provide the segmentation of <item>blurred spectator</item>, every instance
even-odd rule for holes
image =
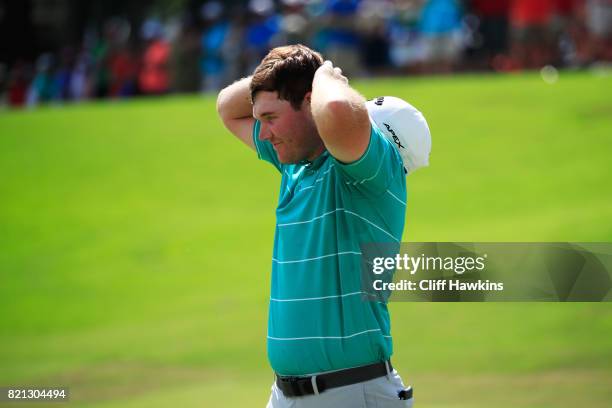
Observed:
[[[223,18],[223,5],[218,1],[209,1],[203,5],[201,12],[202,16],[206,25],[201,37],[201,43],[202,55],[200,63],[202,81],[200,85],[201,91],[214,91],[222,88],[226,81],[225,76],[226,65],[227,66],[224,54],[224,47],[230,38],[231,22]]]
[[[114,97],[118,97],[122,98],[132,96],[137,93],[137,80],[139,65],[138,60],[128,43],[121,46],[110,55],[109,60],[109,66],[111,78],[110,89],[110,95]]]
[[[325,57],[341,66],[344,72],[349,76],[361,73],[361,68],[359,52],[360,40],[356,25],[357,21],[357,14],[360,3],[360,0],[327,0],[322,30],[318,34],[319,50],[324,53]]]
[[[93,45],[91,54],[93,63],[92,78],[92,97],[97,98],[103,98],[108,96],[110,78],[110,74],[108,64],[108,57],[110,45],[109,37],[112,37],[112,28],[107,24],[102,38],[93,38]]]
[[[592,60],[597,61],[612,61],[612,0],[586,0],[586,19],[587,25],[591,38],[591,42],[592,46],[591,51]]]
[[[462,40],[461,25],[462,12],[457,0],[428,0],[422,12],[420,24],[420,31],[423,37],[425,52],[425,69],[430,72],[449,72],[456,66],[462,50]]]
[[[200,45],[199,31],[194,22],[191,18],[187,18],[181,25],[179,33],[172,44],[171,61],[172,90],[183,93],[190,92],[197,92],[200,88],[200,76],[199,63],[201,50]]]
[[[223,60],[225,64],[224,75],[224,86],[230,82],[235,80],[240,77],[251,74],[253,72],[248,70],[248,56],[245,52],[244,47],[244,43],[249,16],[238,7],[230,11],[229,28],[225,41],[222,47]]]
[[[74,62],[74,54],[73,50],[66,46],[61,53],[59,64],[53,76],[53,100],[58,101],[66,101],[70,99],[70,86],[72,71],[72,66]]]
[[[18,60],[13,66],[9,74],[7,90],[8,94],[8,102],[11,107],[19,107],[25,105],[28,91],[29,79],[29,70],[26,62],[22,60]]]
[[[470,5],[473,15],[477,18],[476,25],[476,32],[472,41],[472,47],[474,50],[475,66],[482,68],[494,68],[494,64],[495,58],[506,52],[508,44],[507,38],[508,30],[508,15],[511,0],[471,0]]]
[[[552,17],[555,9],[554,0],[512,0],[510,14],[512,37],[511,55],[520,68],[537,68],[553,62],[553,38],[551,28]]]
[[[389,66],[390,61],[389,52],[390,46],[388,32],[385,25],[381,22],[378,23],[369,27],[364,36],[361,47],[362,62],[366,69],[371,73],[383,73]]]
[[[307,43],[311,34],[312,27],[310,24],[307,16],[306,5],[307,0],[281,0],[280,2],[282,7],[281,16],[281,28],[282,38],[279,38],[279,42],[286,44],[294,44]]]
[[[249,4],[250,20],[246,29],[246,48],[248,71],[252,72],[269,50],[271,48],[281,43],[276,36],[280,33],[281,23],[281,18],[275,11],[273,0],[250,0]]]
[[[558,66],[562,66],[566,65],[573,66],[577,65],[576,41],[578,38],[574,37],[572,33],[578,26],[576,24],[578,15],[580,12],[579,4],[584,0],[555,0],[555,8],[552,21],[553,50],[554,64]],[[584,23],[582,31],[584,32]]]
[[[390,59],[394,67],[403,68],[414,68],[420,69],[420,65],[425,61],[425,51],[419,28],[420,19],[425,0],[403,0],[398,6],[391,15],[389,22],[390,48]]]
[[[148,41],[142,60],[142,68],[139,75],[139,86],[142,93],[149,95],[157,95],[166,93],[169,89],[169,77],[168,66],[170,51],[170,47],[163,37],[163,27],[159,21],[151,19],[143,23],[142,34],[144,39]]]
[[[390,53],[390,30],[386,22],[389,17],[393,14],[393,3],[388,1],[379,1],[365,0],[361,2],[359,10],[359,22],[361,42],[361,61],[369,74],[379,74],[387,72],[391,64]]]
[[[36,106],[37,104],[50,101],[53,97],[54,89],[53,79],[51,74],[53,66],[53,56],[49,53],[45,53],[38,57],[36,64],[36,72],[31,84],[30,85],[28,90],[26,104],[30,107]]]
[[[71,99],[78,101],[83,100],[91,96],[91,82],[92,60],[89,52],[85,49],[77,56],[70,80],[69,89]]]

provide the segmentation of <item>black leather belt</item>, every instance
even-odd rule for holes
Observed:
[[[386,362],[390,373],[393,369],[390,361],[352,368],[306,377],[294,376],[284,376],[276,375],[276,384],[286,397],[293,397],[309,395],[323,392],[329,389],[353,384],[366,381],[387,375]]]

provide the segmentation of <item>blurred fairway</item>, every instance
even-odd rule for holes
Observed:
[[[213,96],[128,101],[0,113],[0,386],[69,386],[72,393],[71,407],[265,407],[273,377],[264,353],[275,206],[279,180],[273,169],[225,131],[215,113]],[[405,241],[612,241],[612,77],[562,72],[559,83],[547,86],[538,75],[371,80],[354,83],[366,96],[393,95],[405,98],[426,113],[434,139],[431,167],[410,175]],[[612,396],[612,304],[513,303],[451,304],[395,303],[391,305],[395,348],[394,363],[405,381],[414,385],[417,407],[609,407]]]

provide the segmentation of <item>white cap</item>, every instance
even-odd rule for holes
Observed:
[[[408,174],[421,167],[428,166],[431,149],[431,135],[426,121],[422,113],[407,102],[399,98],[385,95],[366,102],[366,106],[371,119],[394,146],[399,150],[405,168]]]

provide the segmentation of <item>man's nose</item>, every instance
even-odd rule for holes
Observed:
[[[272,135],[270,129],[268,128],[270,127],[265,124],[261,122],[260,121],[260,126],[259,139],[262,140],[268,140],[270,139]]]

